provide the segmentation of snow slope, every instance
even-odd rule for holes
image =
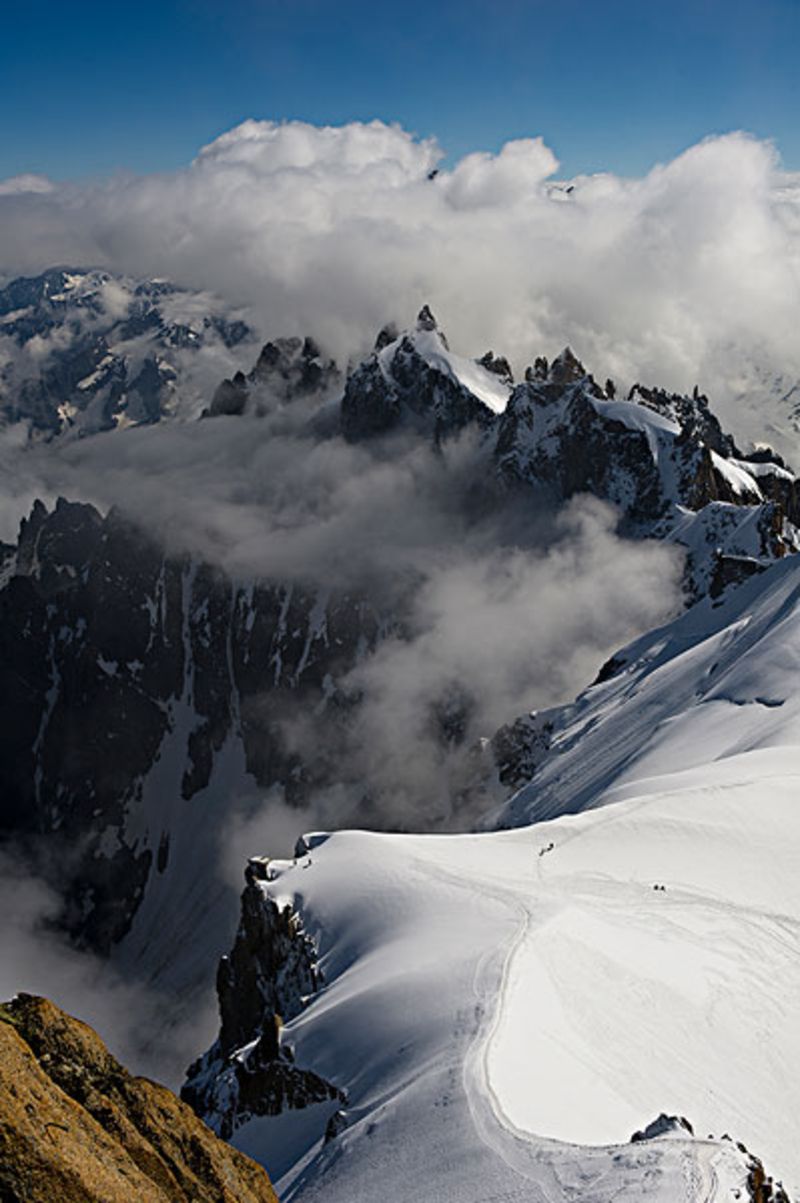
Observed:
[[[234,1142],[270,1166],[284,1200],[367,1201],[379,1197],[464,1203],[481,1200],[710,1202],[747,1197],[745,1156],[723,1134],[744,1142],[793,1193],[800,1187],[796,1118],[800,1111],[800,1028],[795,1019],[800,987],[800,822],[796,813],[800,780],[800,564],[788,560],[737,589],[716,607],[706,602],[626,650],[626,668],[579,699],[557,737],[558,748],[502,816],[509,823],[544,817],[536,825],[466,836],[396,836],[349,832],[308,838],[308,853],[295,862],[272,862],[264,894],[297,908],[318,945],[325,986],[283,1032],[297,1059],[348,1092],[344,1131],[323,1145],[319,1137],[327,1117],[298,1112],[246,1122]],[[699,1139],[681,1131],[631,1145],[630,1135],[663,1111],[686,1115]]]
[[[436,328],[405,332],[402,336],[388,344],[378,355],[378,360],[384,375],[391,376],[392,362],[404,340],[428,366],[444,376],[449,377],[479,400],[492,412],[498,414],[504,411],[512,390],[510,384],[484,368],[480,363],[450,352]]]
[[[629,797],[630,785],[648,779],[648,790],[659,788],[659,778],[673,779],[678,770],[697,769],[702,778],[717,761],[785,748],[790,759],[796,755],[800,725],[800,561],[790,557],[730,593],[722,604],[706,598],[667,625],[640,638],[616,656],[617,670],[610,679],[587,690],[574,704],[553,713],[556,729],[549,756],[527,785],[516,794],[496,819],[500,825],[517,825]]]

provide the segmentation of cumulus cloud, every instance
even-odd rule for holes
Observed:
[[[763,437],[765,418],[748,412],[752,397],[800,374],[795,325],[800,292],[800,189],[797,178],[782,174],[773,146],[740,133],[710,138],[637,180],[604,174],[571,180],[571,191],[553,185],[558,162],[540,137],[509,142],[498,154],[474,153],[443,169],[438,145],[378,121],[331,127],[249,120],[207,145],[188,168],[171,173],[76,184],[0,188],[0,269],[7,271],[38,270],[55,262],[105,265],[134,273],[166,275],[193,287],[211,287],[233,302],[248,304],[264,334],[312,332],[343,359],[365,348],[384,319],[407,320],[424,299],[434,304],[456,346],[471,353],[488,342],[523,366],[536,353],[552,354],[569,341],[600,378],[610,375],[625,385],[639,378],[686,391],[697,382],[726,408],[728,420],[746,436]]]

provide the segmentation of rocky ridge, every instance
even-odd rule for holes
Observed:
[[[494,485],[504,494],[532,490],[557,506],[579,493],[589,493],[617,506],[623,534],[672,540],[687,549],[686,587],[691,598],[715,591],[800,547],[800,483],[778,455],[765,449],[744,454],[721,428],[704,394],[683,397],[635,384],[626,400],[617,400],[611,380],[602,389],[568,347],[551,363],[541,356],[525,372],[523,381],[515,386],[507,361],[488,352],[476,362],[453,356],[427,305],[410,333],[380,332],[374,353],[348,378],[341,404],[341,432],[348,441],[359,441],[411,430],[438,443],[470,430],[484,446]]]
[[[130,1075],[108,1051],[94,1031],[45,999],[23,994],[0,1007],[0,1195],[5,1203],[199,1203],[278,1203],[264,1168],[216,1138],[187,1105],[158,1083]]]
[[[341,380],[341,374],[334,360],[323,355],[314,340],[308,337],[302,339],[296,338],[279,338],[264,344],[255,365],[249,373],[239,371],[231,378],[223,380],[216,390],[209,407],[202,416],[239,416],[249,410],[260,416],[271,406],[289,403],[298,399],[317,398],[336,392]]]

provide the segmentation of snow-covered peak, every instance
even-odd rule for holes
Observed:
[[[387,378],[392,379],[395,355],[407,356],[410,347],[429,368],[451,381],[480,401],[496,415],[505,411],[511,392],[511,384],[479,362],[451,353],[444,337],[438,328],[418,325],[416,330],[403,335],[379,352],[381,367]]]
[[[241,315],[208,293],[181,289],[163,280],[138,280],[101,270],[54,268],[35,277],[15,278],[0,290],[0,415],[7,421],[26,421],[38,435],[83,434],[157,421],[174,414],[197,416],[221,377],[239,367],[239,355],[251,356],[252,331]]]
[[[502,413],[507,404],[513,383],[506,360],[498,360],[489,352],[477,361],[451,353],[446,337],[427,303],[418,313],[414,330],[395,334],[393,339],[378,349],[382,369],[389,378],[392,374],[392,366],[396,354],[408,354],[409,348],[429,367],[455,382],[495,413]]]
[[[473,424],[485,430],[490,428],[495,417],[504,411],[512,391],[511,380],[496,370],[493,356],[481,362],[454,355],[427,304],[419,313],[414,329],[398,333],[393,327],[384,327],[378,336],[373,354],[352,373],[346,386],[341,408],[343,434],[354,441],[405,426],[429,432],[438,439]]]
[[[636,386],[625,401],[616,399],[611,384],[602,390],[569,351],[564,352],[552,369],[545,359],[538,359],[515,390],[498,422],[495,452],[499,475],[512,488],[543,488],[558,501],[588,491],[618,506],[625,529],[640,536],[653,535],[679,543],[689,550],[686,578],[689,595],[700,596],[719,579],[720,557],[748,560],[755,567],[800,547],[800,486],[781,462],[770,462],[769,453],[755,453],[753,465],[736,450],[733,440],[724,433],[704,396],[682,397]]]

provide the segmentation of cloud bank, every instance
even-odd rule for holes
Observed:
[[[394,633],[338,683],[343,695],[362,699],[345,728],[298,700],[298,714],[285,712],[285,737],[306,764],[325,763],[324,786],[316,790],[314,826],[371,825],[402,828],[470,825],[459,801],[476,742],[525,711],[566,702],[594,677],[601,663],[622,643],[679,609],[682,553],[672,545],[626,541],[618,536],[614,509],[590,497],[579,497],[560,512],[535,490],[506,494],[495,484],[490,449],[472,432],[436,446],[410,433],[350,445],[337,435],[323,436],[309,416],[315,403],[298,401],[264,415],[162,425],[29,449],[22,461],[32,473],[25,495],[38,491],[49,501],[59,494],[123,509],[174,554],[189,552],[241,581],[259,578],[364,597],[391,622]],[[265,727],[276,718],[265,703]]]
[[[378,121],[333,127],[249,120],[204,147],[190,167],[173,173],[61,185],[30,176],[0,183],[0,271],[37,271],[56,262],[99,265],[138,274],[168,276],[188,286],[214,289],[232,302],[248,304],[265,336],[311,331],[342,359],[365,349],[385,319],[406,323],[424,299],[431,302],[457,348],[478,355],[488,342],[523,366],[537,353],[552,354],[569,342],[602,379],[609,375],[625,384],[639,378],[685,391],[697,383],[728,410],[726,417],[747,436],[763,437],[764,417],[750,419],[747,398],[760,390],[786,391],[800,373],[800,354],[795,333],[800,294],[800,180],[782,173],[773,146],[739,132],[710,138],[638,180],[599,174],[556,187],[557,159],[539,137],[510,142],[497,154],[473,153],[444,170],[438,145]]]
[[[364,352],[387,319],[405,326],[424,300],[432,304],[455,349],[474,356],[491,347],[512,357],[517,367],[570,343],[597,376],[689,389],[697,381],[743,437],[766,437],[765,412],[750,405],[758,390],[781,397],[800,373],[796,328],[800,290],[800,180],[783,175],[771,146],[740,133],[709,139],[636,181],[602,174],[556,185],[557,160],[540,138],[520,139],[494,155],[475,153],[444,169],[438,145],[379,122],[331,128],[248,121],[213,142],[182,172],[64,185],[33,176],[0,182],[0,273],[36,272],[57,263],[104,266],[134,275],[164,276],[246,307],[265,336],[310,332],[343,362]],[[677,552],[619,540],[609,508],[580,498],[560,516],[471,506],[480,450],[466,438],[448,445],[441,457],[419,443],[356,447],[311,435],[301,415],[177,424],[25,450],[22,430],[0,433],[0,537],[11,538],[20,513],[39,495],[122,505],[174,551],[189,550],[234,574],[366,590],[382,605],[402,609],[404,638],[390,638],[342,684],[365,699],[339,747],[324,748],[336,770],[310,812],[293,813],[272,798],[233,826],[220,847],[221,875],[236,881],[244,853],[288,849],[293,830],[358,821],[364,793],[380,799],[383,826],[448,826],[471,742],[527,709],[565,702],[592,677],[607,654],[638,631],[664,619],[679,602]],[[6,991],[42,988],[102,1028],[119,1021],[121,1049],[141,1065],[140,1040],[124,1018],[140,1011],[148,1028],[153,1000],[67,951],[42,929],[57,903],[41,882],[11,882],[5,938]],[[301,751],[325,743],[325,732],[290,714],[286,734]],[[452,721],[462,725],[458,743],[435,738]],[[770,410],[788,438],[788,410]]]

